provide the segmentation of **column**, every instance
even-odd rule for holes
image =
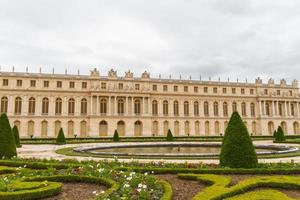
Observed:
[[[14,106],[15,102],[14,104],[14,99],[12,95],[11,94],[8,98],[8,109],[7,107],[8,111],[7,109],[8,115],[13,115],[14,111]]]
[[[108,102],[107,111],[107,115],[111,115],[111,98],[112,97],[108,96]]]
[[[134,115],[134,98],[132,96],[131,101],[131,115]]]
[[[141,108],[142,106],[141,112],[141,116],[143,116],[145,112],[146,108],[145,110],[145,97],[142,97],[142,104]]]
[[[275,104],[274,106],[275,102],[274,101],[270,102],[272,103],[272,116],[275,116]]]
[[[99,115],[99,97],[97,94],[96,99],[96,115]]]
[[[262,103],[261,101],[258,102],[259,106],[259,116],[262,116],[262,105],[261,107]]]
[[[114,101],[114,114],[117,115],[118,114],[117,109],[118,104],[117,101],[117,96],[115,96]]]
[[[292,116],[291,109],[291,101],[289,101],[288,104],[288,108],[289,116]]]
[[[265,99],[263,106],[264,116],[268,115],[267,114],[266,109],[267,101]],[[270,108],[269,107],[269,109],[270,109]]]
[[[41,106],[42,102],[40,101],[42,101],[40,96],[37,96],[36,101],[35,115],[40,116],[41,116],[42,110]],[[63,98],[62,101],[62,105],[64,101],[64,100]],[[62,108],[63,110],[63,105]]]
[[[25,94],[24,99],[24,101],[22,103],[22,109],[21,112],[22,110],[21,115],[27,115],[28,113],[28,98]]]
[[[223,102],[221,101],[219,101],[219,115],[220,117],[224,117],[223,110]],[[220,130],[221,132],[221,129]]]
[[[287,103],[288,102],[284,101],[284,110],[285,118],[287,115]]]
[[[93,96],[91,96],[90,99],[90,115],[94,114],[93,113]]]
[[[195,116],[194,113],[194,104],[192,100],[190,100],[189,103],[189,116]],[[190,129],[192,127],[190,123]]]
[[[298,114],[297,116],[299,119],[300,115],[300,109],[299,102],[297,102],[297,110]]]
[[[49,116],[54,116],[55,114],[55,104],[54,97],[50,97],[49,100]]]

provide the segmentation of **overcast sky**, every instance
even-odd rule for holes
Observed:
[[[215,79],[227,80],[227,76],[232,80],[248,78],[252,83],[257,76],[267,79],[272,76],[277,82],[281,77],[290,80],[300,78],[300,0],[153,0],[149,1],[137,0],[26,0],[0,0],[0,64],[3,71],[11,70],[14,65],[16,71],[25,71],[27,65],[32,72],[38,72],[41,66],[43,72],[51,72],[54,66],[56,73],[64,73],[66,67],[69,73],[76,73],[79,68],[81,74],[88,74],[92,68],[97,67],[102,75],[106,75],[110,68],[115,68],[120,76],[130,69],[137,77],[145,70],[151,71],[151,77],[157,77],[159,73],[164,77],[171,76],[178,79],[180,73],[185,79],[192,75],[193,79],[199,79],[200,74],[204,80],[210,76]]]

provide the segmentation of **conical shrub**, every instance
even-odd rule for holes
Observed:
[[[116,142],[120,141],[119,140],[119,135],[117,130],[115,130],[113,137],[113,141]]]
[[[16,125],[15,124],[12,130],[12,134],[13,133],[16,146],[18,148],[22,147],[22,145],[20,143],[19,133],[18,129]]]
[[[227,128],[226,129],[224,137],[222,143],[220,158],[220,165],[224,167],[239,168],[253,168],[257,167],[258,163],[257,156],[252,141],[250,137],[247,129],[240,116],[238,112],[234,112],[231,117]]]
[[[277,142],[281,142],[285,141],[285,137],[284,132],[281,126],[279,126],[277,130],[277,132],[275,138],[276,143]]]
[[[61,145],[66,144],[66,140],[63,129],[61,127],[60,129],[56,140],[56,144],[59,145]]]
[[[4,112],[0,117],[0,158],[11,158],[15,156],[17,156],[16,146],[14,136],[12,132],[11,126],[10,126],[8,118],[6,114]]]
[[[173,136],[171,131],[169,128],[166,139],[168,141],[173,141]]]

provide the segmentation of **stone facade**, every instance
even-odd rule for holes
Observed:
[[[267,83],[263,83],[261,79],[257,78],[254,83],[250,83],[191,80],[151,78],[149,72],[144,72],[138,79],[129,70],[121,78],[114,69],[110,70],[107,76],[101,76],[98,70],[94,68],[89,75],[48,74],[38,73],[0,72],[0,87],[1,112],[6,112],[12,124],[16,124],[19,128],[21,137],[54,137],[62,126],[67,137],[89,137],[112,136],[115,129],[118,129],[120,135],[131,136],[165,136],[169,128],[174,135],[187,136],[215,136],[224,133],[231,113],[236,110],[240,113],[250,133],[254,135],[271,135],[280,124],[288,135],[299,134],[300,104],[298,83],[295,79],[289,86],[283,78],[278,85],[271,78]]]

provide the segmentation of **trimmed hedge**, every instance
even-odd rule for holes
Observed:
[[[7,116],[4,112],[0,117],[0,158],[11,158],[17,156],[16,146],[13,133]]]
[[[61,127],[60,129],[56,140],[56,144],[59,145],[67,144],[66,143],[66,141],[63,129]]]
[[[240,116],[237,112],[233,112],[227,127],[225,133],[221,148],[220,159],[220,165],[224,167],[239,168],[254,168],[258,166],[258,161],[254,146],[250,137],[247,129]]]
[[[113,141],[116,142],[117,142],[121,139],[119,139],[119,135],[117,130],[115,130],[113,137]]]
[[[167,135],[166,140],[169,141],[173,141],[174,140],[173,137],[171,130],[169,129],[167,133]]]
[[[178,174],[179,177],[183,179],[196,180],[205,184],[210,185],[204,189],[195,196],[194,196],[193,200],[221,200],[235,196],[241,194],[243,194],[254,189],[261,187],[270,187],[288,189],[300,189],[300,180],[298,177],[288,176],[264,176],[249,178],[245,180],[241,181],[237,184],[233,186],[229,187],[231,182],[231,177],[226,176],[222,176],[210,174],[205,174],[201,175],[197,174]]]
[[[275,141],[276,142],[284,142],[285,140],[285,136],[282,128],[281,127],[280,125],[275,133],[274,131]]]
[[[22,147],[21,143],[20,145],[19,131],[16,125],[14,125],[12,130],[12,134],[13,133],[16,146],[18,148]]]
[[[239,195],[235,197],[230,198],[230,200],[263,200],[261,199],[270,200],[295,200],[289,197],[285,194],[276,190],[267,189],[265,190],[258,191],[248,192],[244,194]]]
[[[162,198],[161,196],[160,200],[172,200],[172,194],[173,196],[172,192],[173,194],[172,189],[172,187],[169,182],[166,181],[162,179],[158,179],[158,183],[162,185],[163,189],[164,192]]]

